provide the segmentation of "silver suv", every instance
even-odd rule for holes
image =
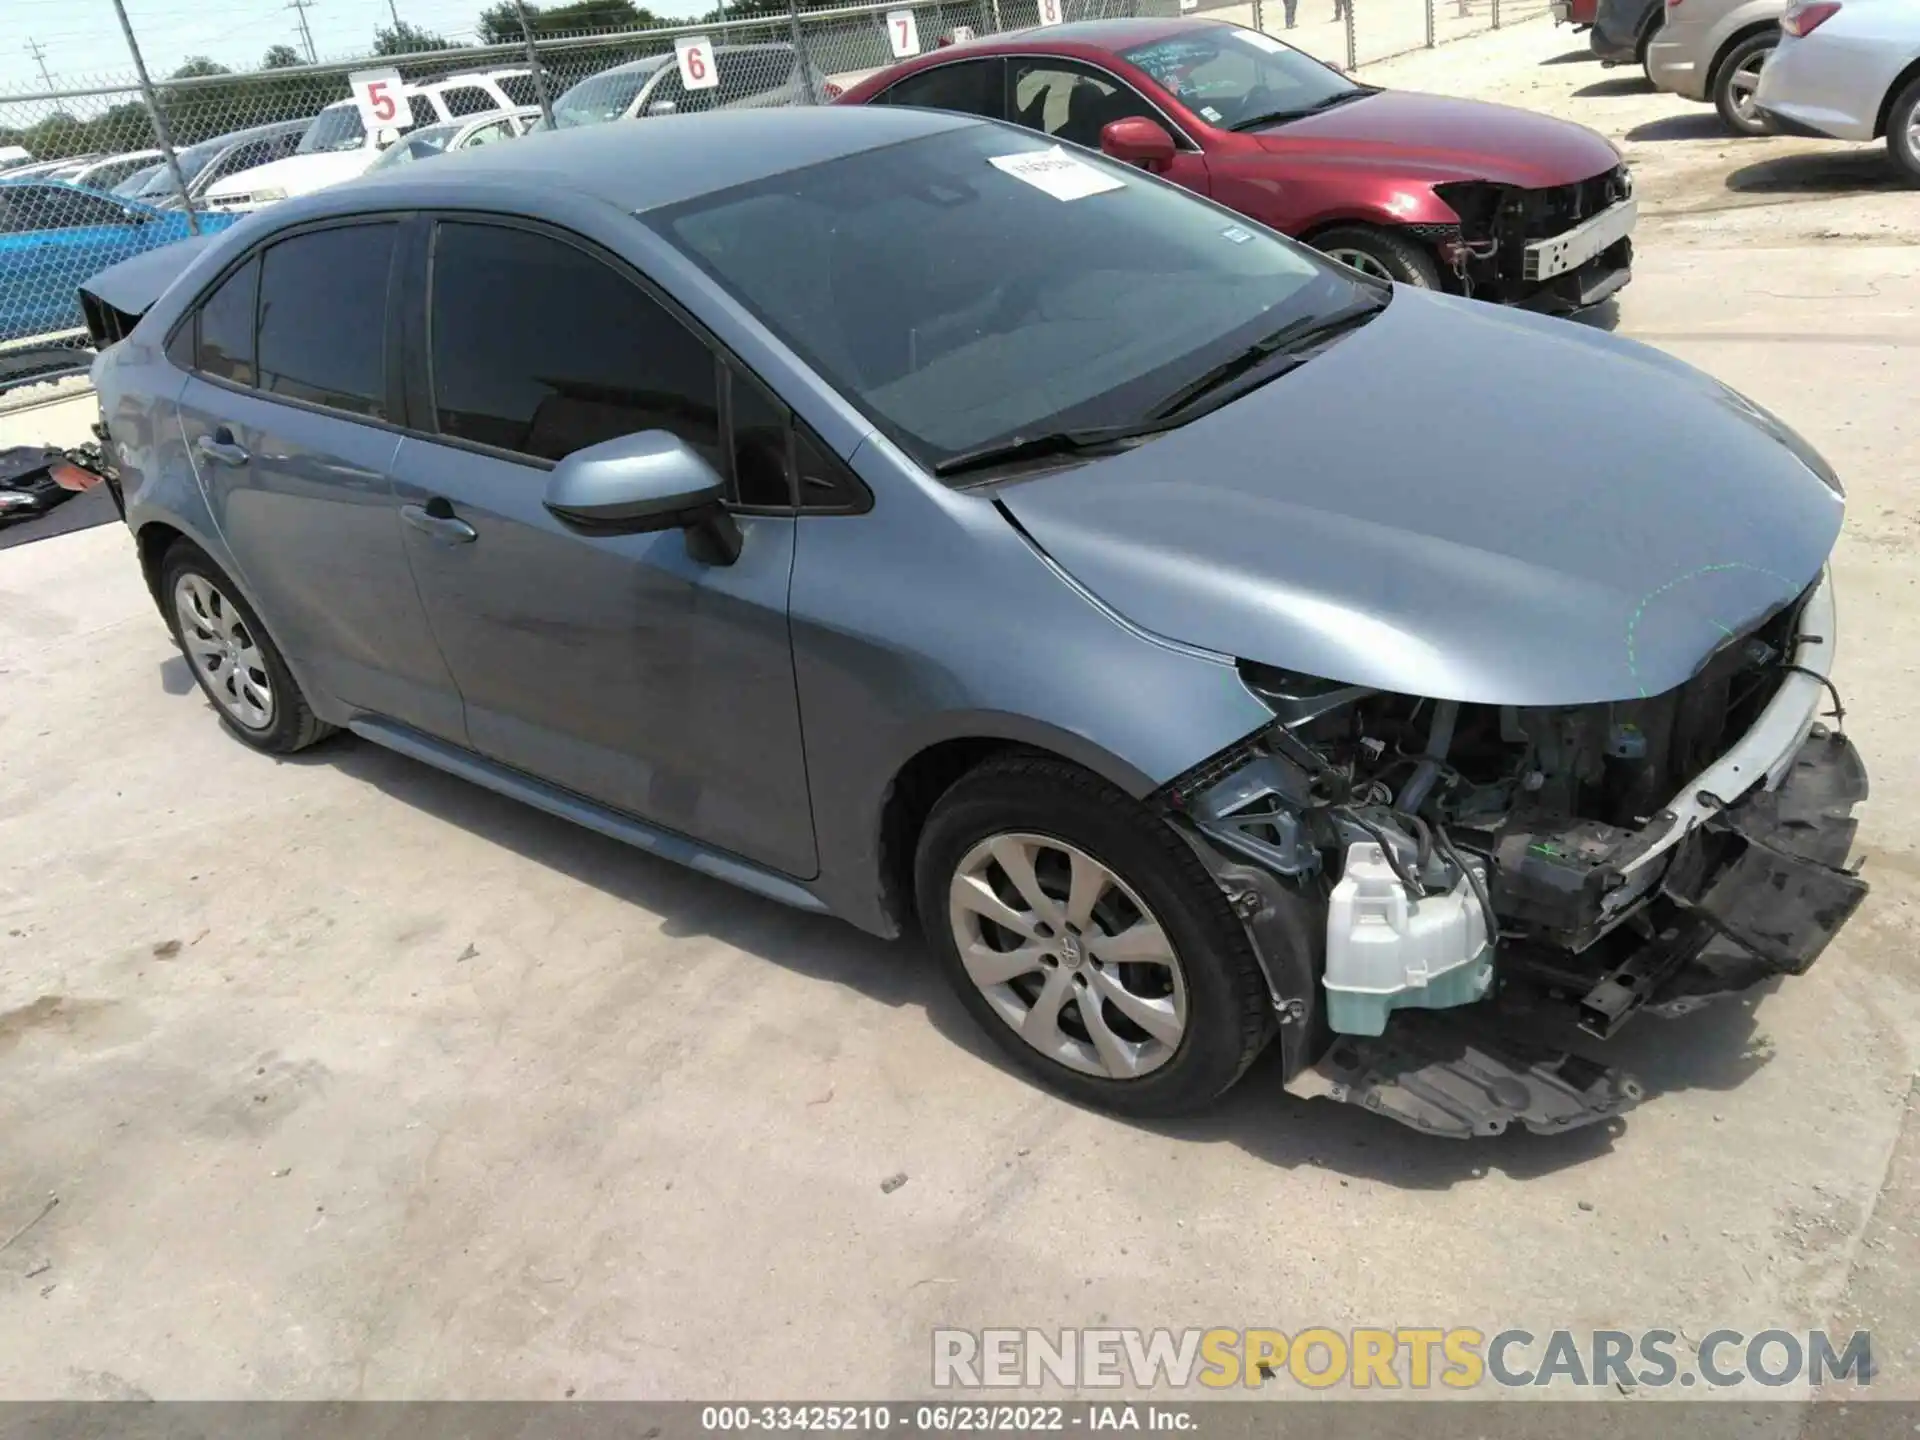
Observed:
[[[1664,23],[1649,45],[1646,70],[1655,87],[1697,101],[1712,102],[1726,127],[1743,136],[1768,134],[1773,126],[1754,103],[1761,67],[1779,39],[1779,18],[1786,8],[1786,0],[1665,0]]]

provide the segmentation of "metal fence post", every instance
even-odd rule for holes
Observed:
[[[994,33],[1000,33],[1004,28],[1000,5],[1000,0],[991,0]]]
[[[153,88],[122,0],[112,0],[135,66],[141,90],[157,140],[182,203],[190,232],[196,235],[200,233],[198,220],[186,181],[180,169],[166,117]]]
[[[1425,48],[1434,48],[1436,43],[1436,25],[1435,6],[1436,0],[1425,0]]]
[[[814,105],[821,103],[814,84],[814,72],[800,21],[797,0],[788,0],[787,10],[792,45],[799,59],[803,85],[807,104]]]
[[[1357,44],[1355,10],[1356,0],[1346,0],[1344,7],[1346,59],[1346,69],[1350,74],[1357,66]]]
[[[546,83],[545,68],[536,49],[523,0],[514,0],[515,8],[525,45],[527,58],[535,84],[537,97],[545,128],[550,131],[555,128],[550,94]]]
[[[1252,0],[1252,27],[1255,31],[1264,32],[1264,11],[1263,0]]]
[[[1497,29],[1501,28],[1501,21],[1500,0],[1491,0],[1492,28]]]

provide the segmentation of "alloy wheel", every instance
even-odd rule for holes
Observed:
[[[1032,833],[1001,833],[982,840],[964,855],[949,885],[949,919],[966,974],[999,1017],[1036,1051],[1080,1073],[1117,1080],[1134,1080],[1163,1066],[1178,1049],[1188,1023],[1185,972],[1170,938],[1141,898],[1111,869],[1068,842]]]
[[[1761,117],[1757,104],[1757,93],[1761,72],[1770,52],[1761,50],[1744,58],[1729,78],[1729,88],[1733,108],[1741,121],[1750,125],[1759,123]]]
[[[174,603],[182,643],[191,665],[220,708],[237,723],[251,730],[266,730],[273,724],[275,701],[265,657],[241,614],[230,598],[205,576],[189,572],[179,576],[174,589]]]
[[[1328,256],[1362,273],[1382,280],[1393,281],[1395,277],[1378,258],[1366,251],[1344,247],[1324,251]]]

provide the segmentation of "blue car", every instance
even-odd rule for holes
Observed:
[[[185,215],[72,184],[38,179],[0,180],[0,342],[78,329],[83,323],[76,287],[95,273],[137,254],[180,240],[190,233]],[[239,217],[228,215],[204,215],[198,218],[203,231],[226,228]]]

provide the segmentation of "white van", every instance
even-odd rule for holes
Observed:
[[[515,97],[535,95],[533,77],[525,68],[455,75],[420,86],[410,86],[403,92],[408,108],[406,124],[368,133],[355,100],[347,99],[328,106],[311,120],[293,155],[226,177],[208,189],[203,201],[211,210],[247,212],[295,195],[308,193],[363,173],[404,130],[495,110],[511,110],[532,101]]]

